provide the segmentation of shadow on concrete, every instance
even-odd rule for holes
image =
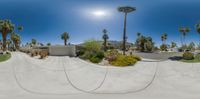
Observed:
[[[180,56],[175,56],[167,58],[173,61],[178,61],[182,59],[182,57]]]

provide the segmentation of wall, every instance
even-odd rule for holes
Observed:
[[[76,49],[74,45],[71,45],[67,46],[50,46],[49,49],[49,55],[54,56],[76,56]]]

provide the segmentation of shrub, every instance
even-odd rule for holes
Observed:
[[[85,51],[83,50],[81,50],[77,52],[77,56],[81,56],[84,55]]]
[[[91,52],[87,51],[81,56],[79,57],[86,60],[88,59],[92,62],[94,63],[98,63],[101,62],[101,61],[104,57],[104,53],[100,51],[98,52]]]
[[[37,56],[36,55],[35,51],[34,50],[32,53],[31,51],[31,57]]]
[[[111,61],[110,64],[116,66],[130,66],[135,64],[138,60],[139,59],[141,59],[137,57],[136,59],[136,57],[131,55],[132,56],[128,56],[122,55],[120,54],[119,56],[118,54],[116,60]]]
[[[102,59],[95,56],[94,56],[89,59],[92,63],[98,63],[102,61]]]
[[[101,51],[101,46],[100,42],[99,42],[95,40],[92,39],[90,40],[85,41],[84,45],[83,43],[83,48],[78,52],[78,56],[83,59],[88,60],[89,60],[94,63],[98,63],[101,62],[101,61],[104,57],[104,52]]]
[[[99,58],[102,59],[104,58],[104,52],[101,51],[96,53],[95,54],[94,56]]]
[[[194,54],[190,52],[184,52],[183,57],[183,59],[187,60],[191,60],[194,59]]]
[[[117,50],[108,50],[105,54],[105,59],[109,61],[109,62],[112,61],[116,60],[118,54],[119,54]]]
[[[95,52],[96,51],[97,52],[101,50],[101,46],[100,42],[96,41],[98,40],[90,39],[92,40],[88,40],[84,42],[83,47],[88,51],[94,51]]]
[[[88,59],[92,57],[92,53],[87,51],[85,52],[84,53],[84,54],[79,57],[82,59]]]
[[[196,60],[200,60],[200,54],[197,54],[195,57]]]
[[[163,44],[160,46],[160,50],[163,51],[167,51],[167,45],[165,44]]]
[[[40,51],[39,54],[40,55],[40,59],[42,59],[48,56],[48,52],[46,51]]]

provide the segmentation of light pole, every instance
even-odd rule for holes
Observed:
[[[125,14],[124,19],[124,24],[123,37],[123,55],[125,55],[126,47],[126,37],[127,39],[126,34],[126,26],[127,22],[126,24],[127,18],[127,14],[136,10],[136,8],[134,7],[126,6],[124,7],[119,7],[118,10],[119,12],[123,12]]]

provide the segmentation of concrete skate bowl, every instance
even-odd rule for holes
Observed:
[[[18,64],[17,66],[13,66],[13,73],[18,84],[23,90],[33,93],[38,94],[61,94],[59,95],[74,94],[86,93],[97,94],[118,94],[133,93],[142,91],[149,87],[153,81],[155,77],[157,70],[158,62],[138,62],[135,66],[125,67],[126,68],[115,67],[101,66],[94,64],[88,63],[78,58],[71,58],[63,56],[64,57],[57,57],[53,56],[48,59],[44,60],[39,60],[28,57],[24,54],[20,53],[14,53],[13,56],[16,60],[14,64]],[[55,61],[49,61],[53,59]]]

